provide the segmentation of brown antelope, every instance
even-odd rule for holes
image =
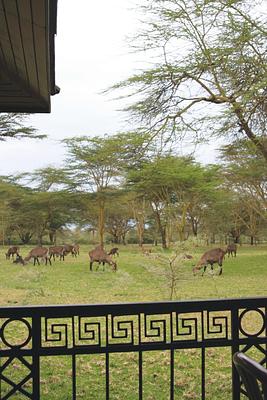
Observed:
[[[105,263],[106,263],[112,266],[112,270],[115,271],[117,270],[117,266],[116,262],[112,260],[111,256],[107,254],[107,252],[103,249],[102,245],[98,246],[94,249],[89,252],[90,264],[90,271],[92,271],[92,267],[94,262],[98,262],[98,265],[96,269],[98,270],[100,263],[104,264],[103,265],[103,269],[104,271],[104,267]]]
[[[74,244],[71,252],[72,254],[72,256],[78,257],[76,256],[80,254],[79,252],[80,248],[79,244]]]
[[[204,253],[197,264],[193,269],[194,276],[196,272],[204,267],[204,269],[202,275],[203,276],[205,272],[208,265],[210,265],[212,270],[213,270],[213,264],[219,263],[218,264],[220,267],[219,275],[223,274],[222,273],[222,265],[224,257],[226,253],[227,252],[220,248],[216,248],[208,251]]]
[[[5,255],[6,255],[6,259],[10,259],[11,255],[13,260],[14,259],[14,255],[20,256],[19,255],[19,247],[17,246],[14,246],[10,247],[7,251]]]
[[[119,256],[119,251],[117,250],[120,250],[116,247],[114,248],[112,248],[108,253],[108,255],[114,255],[115,257],[115,255]]]
[[[234,255],[236,258],[237,249],[237,245],[233,243],[234,244],[229,244],[226,249],[227,254],[228,252],[228,257],[229,257],[231,253],[232,258]]]
[[[65,244],[63,245],[64,249],[64,256],[70,253],[73,254],[73,245]]]
[[[34,265],[35,265],[37,261],[38,265],[40,265],[39,258],[40,258],[44,261],[46,266],[48,261],[51,266],[51,261],[49,257],[49,251],[47,248],[43,247],[37,247],[33,249],[32,249],[28,255],[28,256],[24,258],[24,262],[28,262],[32,257],[34,260]]]
[[[51,246],[53,247],[49,247],[49,259],[51,260],[52,256],[54,261],[55,261],[55,256],[58,257],[59,257],[60,261],[63,260],[64,262],[64,246]]]

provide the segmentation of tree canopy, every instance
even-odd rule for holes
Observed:
[[[267,159],[267,142],[266,133],[267,99],[266,85],[267,81],[266,22],[261,11],[265,1],[215,0],[144,0],[141,6],[145,21],[144,29],[135,39],[134,44],[137,50],[146,50],[145,56],[153,55],[154,65],[113,86],[113,89],[128,88],[128,94],[137,96],[126,110],[147,128],[157,132],[165,132],[180,136],[189,135],[196,141],[207,139],[212,135],[222,135],[228,139],[235,137],[248,137]]]

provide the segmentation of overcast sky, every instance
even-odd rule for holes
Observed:
[[[113,84],[127,77],[142,66],[142,56],[137,57],[129,52],[126,37],[136,31],[139,25],[138,18],[134,8],[135,0],[99,0],[95,1],[81,0],[58,0],[58,25],[56,41],[56,84],[62,89],[58,95],[52,97],[52,114],[35,114],[30,119],[30,123],[42,133],[49,134],[49,140],[36,141],[30,140],[10,140],[0,143],[0,175],[28,171],[49,165],[58,166],[62,164],[64,157],[64,148],[58,141],[70,136],[111,134],[121,130],[132,129],[124,121],[125,117],[124,113],[117,111],[122,104],[111,100],[111,96],[104,96],[101,91]],[[199,160],[211,162],[214,160],[213,151],[201,149]]]

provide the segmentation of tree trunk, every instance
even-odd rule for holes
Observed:
[[[160,215],[158,211],[159,210],[154,211],[154,212],[156,219],[158,227],[162,242],[162,247],[163,249],[167,249],[168,248],[167,243],[166,232],[166,228],[162,226],[161,221]]]
[[[168,248],[166,234],[166,228],[161,226],[160,229],[160,233],[162,241],[162,247],[163,249],[167,249]]]
[[[254,245],[254,237],[252,234],[250,237],[250,244],[253,245]]]
[[[99,242],[100,245],[103,246],[104,246],[104,225],[105,219],[104,215],[105,209],[105,202],[102,200],[100,200],[99,205],[99,209],[98,224]]]

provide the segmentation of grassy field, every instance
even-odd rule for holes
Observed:
[[[6,260],[4,254],[6,249],[0,248],[0,305],[57,304],[111,303],[126,302],[161,301],[169,300],[170,296],[169,286],[170,282],[157,260],[157,254],[162,255],[160,248],[154,248],[152,254],[148,256],[143,255],[137,247],[121,247],[118,259],[118,270],[115,274],[108,265],[103,272],[101,266],[98,271],[90,272],[88,252],[91,246],[83,246],[79,255],[76,259],[68,255],[64,262],[56,261],[49,265],[34,266],[30,263],[24,266],[13,264],[12,261]],[[178,280],[175,299],[179,300],[192,299],[221,298],[263,296],[267,295],[267,246],[250,247],[243,246],[238,248],[238,254],[236,258],[225,258],[222,276],[206,273],[203,277],[192,275],[192,266],[203,252],[205,248],[197,248],[192,254],[194,258],[185,262],[180,268],[177,276]],[[21,247],[22,257],[26,256],[30,248]],[[171,250],[166,254],[171,256]]]
[[[26,305],[111,303],[160,301],[169,300],[170,292],[170,281],[166,276],[167,264],[166,269],[157,261],[163,254],[160,248],[154,248],[150,256],[143,255],[136,246],[121,247],[118,259],[118,270],[115,274],[108,265],[103,272],[101,266],[98,271],[89,272],[88,250],[93,247],[82,246],[80,256],[72,258],[69,254],[64,262],[56,261],[50,266],[17,265],[5,259],[5,249],[1,248],[0,255],[0,306]],[[250,247],[243,246],[238,249],[237,258],[226,257],[222,275],[212,274],[193,276],[192,266],[206,249],[198,247],[192,253],[194,259],[184,261],[178,270],[178,277],[175,300],[193,299],[224,298],[259,296],[266,296],[267,288],[267,246]],[[111,399],[124,399],[131,400],[138,399],[138,354],[129,353],[123,354],[118,353],[110,355],[111,381]],[[45,357],[41,363],[42,400],[71,399],[71,360],[67,357]],[[200,379],[201,351],[197,349],[177,351],[175,357],[175,394],[177,399],[200,399]],[[105,355],[77,356],[77,399],[92,399],[99,400],[105,398]],[[211,348],[206,351],[207,367],[207,400],[219,399],[224,400],[231,399],[231,358],[230,349],[215,349]],[[166,352],[146,352],[143,357],[144,387],[144,400],[165,400],[169,398],[169,361],[170,353]],[[20,248],[23,257],[27,255],[30,247]],[[20,368],[17,364],[14,374],[20,374]],[[165,256],[170,257],[173,251],[168,251]],[[16,400],[21,398],[13,396]]]

